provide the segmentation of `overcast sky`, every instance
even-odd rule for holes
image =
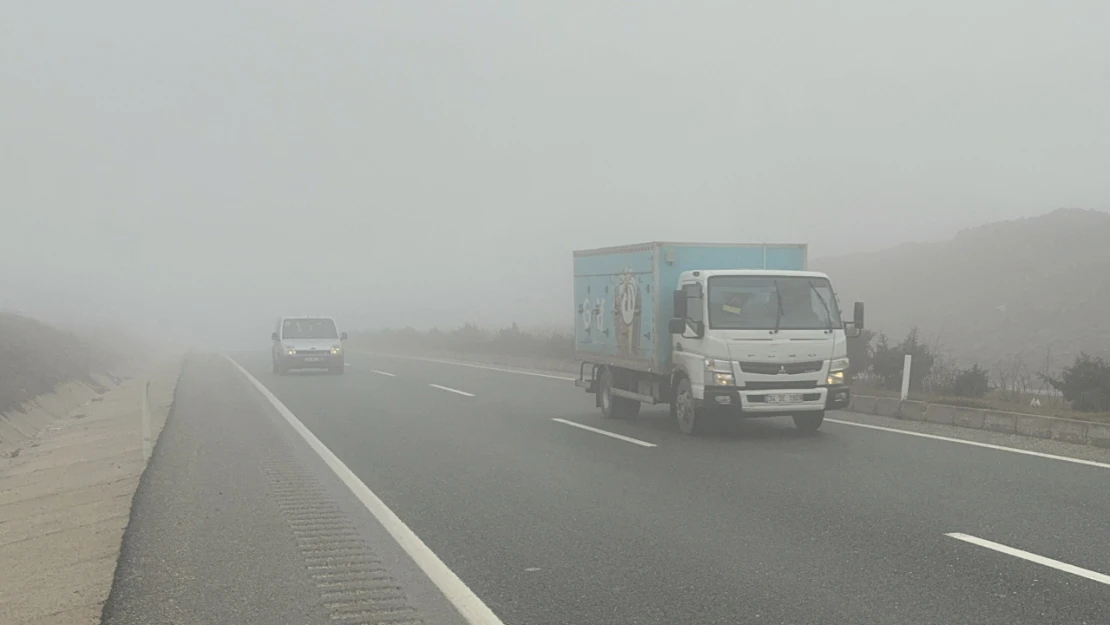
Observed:
[[[0,205],[3,219],[0,306],[51,318],[89,314],[139,323],[144,330],[225,342],[252,332],[265,341],[276,316],[292,312],[335,313],[350,326],[570,322],[571,250],[654,239],[807,242],[816,257],[879,248],[910,240],[946,238],[962,227],[1069,206],[1110,210],[1110,3],[1105,0],[756,1],[378,1],[64,2],[8,0],[0,13]]]

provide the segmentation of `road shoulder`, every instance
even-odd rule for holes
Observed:
[[[51,406],[52,417],[11,451],[12,458],[0,461],[0,559],[7,564],[0,573],[0,622],[31,625],[100,623],[102,605],[109,594],[123,534],[128,522],[133,496],[146,463],[143,452],[142,397],[149,379],[152,435],[156,438],[167,418],[181,361],[173,359],[78,403],[67,389],[39,399],[36,404]]]
[[[173,414],[137,492],[110,598],[104,608],[104,623],[111,625],[181,622],[210,623],[351,623],[374,622],[462,624],[459,616],[384,533],[369,514],[307,444],[292,431],[262,394],[224,358],[209,354],[190,356],[183,369]],[[343,382],[337,377],[323,376],[329,382]]]

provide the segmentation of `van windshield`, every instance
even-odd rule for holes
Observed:
[[[709,327],[716,329],[788,330],[793,329],[834,329],[842,327],[841,317],[831,285],[827,279],[810,277],[752,276],[716,276],[708,280],[708,309]]]
[[[339,337],[334,321],[329,319],[300,318],[302,319],[287,319],[283,321],[282,332],[282,338],[289,339],[335,339]]]

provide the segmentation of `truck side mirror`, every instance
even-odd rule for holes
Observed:
[[[864,303],[856,301],[854,304],[853,326],[858,330],[864,330]]]
[[[669,320],[668,325],[669,333],[675,335],[681,335],[685,333],[687,327],[687,323],[685,319],[680,317],[676,317]]]
[[[674,317],[683,320],[688,317],[688,308],[687,310],[688,299],[684,290],[676,290],[673,294]]]
[[[348,335],[346,332],[342,332],[340,336],[340,340],[346,340],[348,339]]]
[[[278,341],[279,339],[278,334],[277,332],[273,332],[271,335],[271,340],[274,341]]]

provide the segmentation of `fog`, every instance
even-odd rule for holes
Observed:
[[[1106,157],[1110,144],[1110,4],[1102,0],[1015,3],[1011,0],[900,2],[597,2],[379,1],[277,2],[13,2],[5,2],[0,23],[0,209],[3,219],[0,307],[62,322],[91,318],[116,320],[142,333],[229,347],[266,342],[274,319],[283,314],[333,314],[347,327],[571,323],[571,250],[651,240],[808,242],[813,258],[949,236],[962,227],[1065,207],[1110,207]]]

